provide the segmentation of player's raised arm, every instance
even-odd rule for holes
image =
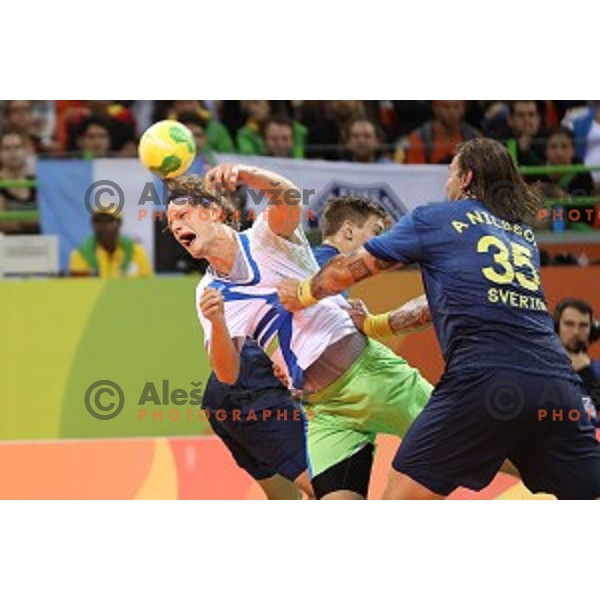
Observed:
[[[238,378],[240,369],[240,361],[239,352],[234,342],[231,338],[226,322],[224,312],[224,303],[223,296],[215,289],[206,289],[200,300],[200,309],[204,317],[210,322],[212,327],[209,352],[211,366],[217,377],[223,384],[234,385]]]
[[[216,187],[228,191],[233,191],[237,185],[245,185],[264,193],[269,202],[268,208],[267,219],[270,229],[276,234],[286,238],[291,237],[300,222],[302,193],[297,186],[283,176],[262,168],[240,164],[234,165],[223,164],[212,169],[205,175],[208,182]]]
[[[297,280],[287,279],[278,286],[278,292],[281,303],[287,310],[296,311],[314,304],[325,297],[339,294],[358,282],[380,272],[402,267],[401,263],[382,260],[373,257],[364,247],[352,253],[339,255],[333,258],[314,276],[301,282]]]

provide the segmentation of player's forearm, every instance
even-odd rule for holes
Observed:
[[[240,365],[240,360],[238,351],[231,337],[224,321],[215,321],[212,326],[212,332],[210,350],[210,354],[211,366],[220,382],[230,385],[232,385],[238,380]]]
[[[347,255],[341,255],[333,258],[309,281],[311,294],[317,300],[333,295],[339,294],[349,288],[355,281],[350,265],[350,257]]]
[[[268,221],[271,228],[277,233],[284,236],[288,236],[296,229],[301,217],[302,193],[295,184],[283,176],[268,170],[257,167],[241,165],[239,179],[243,184],[263,192],[269,201],[268,214]]]
[[[352,286],[353,284],[382,271],[394,268],[400,268],[403,264],[383,261],[372,256],[364,247],[352,253],[333,257],[315,276],[300,282],[294,279],[286,280],[277,286],[280,301],[287,310],[296,311],[311,306],[326,297],[338,294]]]
[[[278,207],[286,199],[291,206],[293,203],[289,196],[295,195],[294,192],[298,192],[298,196],[296,206],[300,211],[300,191],[294,183],[281,175],[271,171],[254,166],[240,165],[239,169],[239,179],[241,183],[257,190],[263,191],[267,197],[275,202]]]
[[[325,297],[338,294],[346,290],[354,284],[391,267],[392,263],[385,263],[370,256],[363,248],[350,254],[337,256],[331,259],[310,281],[310,286],[313,297],[318,300]]]
[[[391,329],[394,334],[403,333],[419,330],[431,322],[431,315],[426,296],[422,295],[407,302],[403,305],[389,313],[389,324]]]

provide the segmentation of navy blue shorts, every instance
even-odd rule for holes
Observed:
[[[447,495],[460,486],[478,491],[489,484],[507,457],[517,467],[525,485],[533,492],[546,492],[563,499],[590,499],[600,497],[600,449],[590,417],[591,405],[582,386],[575,382],[512,371],[490,371],[444,374],[426,406],[410,427],[393,461],[393,467],[437,494]]]
[[[208,387],[202,407],[209,412],[209,421],[216,435],[220,437],[230,451],[238,466],[246,471],[256,480],[266,479],[277,474],[293,481],[307,469],[306,436],[306,417],[301,404],[290,397],[289,392],[282,387],[248,391],[239,390],[224,394],[220,385],[218,393],[213,393]]]

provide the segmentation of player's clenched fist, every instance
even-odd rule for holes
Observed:
[[[224,298],[220,292],[211,288],[206,288],[200,300],[199,306],[204,317],[212,323],[219,320],[224,321]]]
[[[301,282],[299,280],[290,278],[282,281],[277,285],[277,290],[280,302],[286,310],[293,312],[305,308],[300,300],[298,291]]]
[[[211,169],[206,173],[205,178],[208,183],[216,189],[220,189],[226,191],[233,191],[237,188],[241,167],[241,165],[231,164],[222,164]]]

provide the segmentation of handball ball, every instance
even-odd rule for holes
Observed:
[[[141,138],[138,149],[139,158],[143,165],[153,173],[162,178],[172,178],[182,174],[189,168],[195,158],[196,150],[195,140],[191,131],[181,123],[171,120],[164,120],[154,124],[145,131]]]

